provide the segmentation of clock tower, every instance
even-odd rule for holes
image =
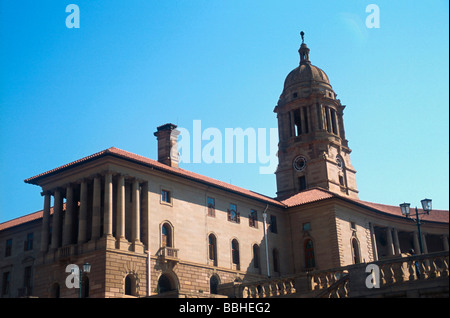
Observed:
[[[276,171],[277,189],[277,198],[283,198],[313,187],[320,187],[340,195],[358,198],[358,192],[356,184],[355,170],[350,161],[350,150],[345,134],[343,115],[344,108],[330,84],[328,77],[323,70],[311,64],[309,55],[310,50],[304,42],[304,34],[302,31],[302,43],[299,50],[301,64],[287,75],[283,91],[274,110],[277,115],[279,135],[279,145],[278,153],[279,163]]]

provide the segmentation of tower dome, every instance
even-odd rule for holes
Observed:
[[[299,66],[290,72],[286,78],[284,85],[285,90],[294,86],[310,86],[313,84],[317,84],[321,83],[330,86],[329,78],[323,70],[316,66],[312,65],[309,60],[303,63],[301,62]],[[302,46],[307,46],[303,43]]]
[[[300,65],[289,73],[286,78],[284,84],[283,91],[280,97],[281,104],[288,102],[294,98],[304,96],[308,96],[312,93],[321,93],[331,97],[336,97],[327,75],[322,69],[314,65],[312,65],[309,56],[310,50],[304,42],[304,34],[302,31],[302,43],[298,51],[300,56]]]

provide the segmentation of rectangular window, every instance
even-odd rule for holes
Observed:
[[[208,216],[215,217],[215,199],[210,197],[207,198],[208,212]]]
[[[332,128],[332,132],[337,135],[338,134],[337,131],[336,114],[335,110],[331,109],[330,110],[331,116]]]
[[[30,266],[26,266],[24,270],[24,286],[22,286],[28,289],[28,292],[31,288],[32,276],[31,278],[32,272],[32,267]]]
[[[310,222],[305,222],[307,223],[303,223],[303,231],[309,231],[311,230],[311,226]]]
[[[10,280],[10,272],[4,272],[2,278],[2,295],[7,295],[9,294]]]
[[[5,257],[11,256],[12,250],[12,239],[8,239],[7,241],[6,239],[5,253]]]
[[[270,215],[270,230],[271,232],[276,234],[277,232],[277,225],[276,216],[272,215]]]
[[[24,243],[24,251],[28,251],[33,249],[33,235],[34,237],[33,233],[28,233],[27,235],[27,239]]]
[[[298,178],[299,182],[299,191],[301,191],[305,190],[307,186],[306,185],[306,178],[305,176],[301,176]]]
[[[230,207],[228,211],[228,221],[238,223],[240,223],[240,215],[237,211],[237,207],[236,204],[230,203]]]
[[[170,191],[166,190],[163,189],[161,192],[161,198],[162,202],[169,203],[171,203],[171,195]]]
[[[339,176],[339,180],[340,186],[345,186],[344,181],[344,177],[340,175]]]
[[[295,109],[293,115],[294,113],[294,122],[295,132],[295,136],[300,136],[302,133],[302,129],[300,113],[300,109]]]
[[[257,215],[257,211],[253,209],[251,209],[249,216],[249,226],[251,227],[258,228]]]

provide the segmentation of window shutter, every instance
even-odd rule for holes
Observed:
[[[228,221],[231,221],[231,213],[229,209],[227,211],[227,215]]]
[[[236,219],[237,223],[240,223],[240,213],[236,212],[236,216],[237,220]]]

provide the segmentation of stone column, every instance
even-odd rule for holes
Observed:
[[[61,192],[58,188],[54,193],[54,211],[53,215],[52,232],[52,238],[51,247],[54,249],[60,247],[61,240],[62,224],[62,208],[63,200]]]
[[[134,180],[132,186],[132,235],[133,251],[143,253],[143,246],[140,240],[140,186],[138,180]]]
[[[104,235],[108,237],[112,237],[113,211],[113,191],[112,174],[108,171],[105,176],[105,191],[104,196],[105,194],[104,201]]]
[[[428,254],[428,251],[426,239],[426,234],[424,233],[422,233],[422,238],[423,252],[424,254]]]
[[[299,135],[305,134],[305,122],[304,113],[304,109],[305,108],[302,107],[298,108],[299,114],[300,127],[301,129],[299,131]]]
[[[95,240],[99,238],[100,238],[101,213],[101,181],[99,176],[94,177],[93,191],[93,195],[92,218],[92,231],[91,240]]]
[[[68,185],[66,189],[66,210],[64,224],[63,237],[63,241],[62,245],[64,246],[72,244],[73,230],[74,208],[73,187],[72,185]]]
[[[117,248],[122,249],[126,249],[128,246],[127,241],[125,237],[125,183],[124,176],[120,175],[118,178],[117,193],[117,227],[116,232]]]
[[[79,218],[78,239],[78,244],[83,243],[86,241],[87,228],[87,208],[88,201],[87,196],[88,198],[87,187],[87,182],[88,181],[84,180],[81,182],[80,191],[80,201]]]
[[[329,133],[333,133],[332,116],[331,109],[328,105],[326,108],[326,113],[327,111],[326,115],[328,120],[327,121],[327,130]]]
[[[387,236],[387,240],[388,256],[393,256],[394,254],[393,238],[392,235],[392,228],[390,227],[389,226],[386,230]]]
[[[340,136],[340,126],[338,118],[337,110],[336,110],[332,113],[334,113],[334,118],[336,129],[336,135]]]
[[[443,239],[444,252],[445,251],[449,251],[449,248],[448,235],[443,235],[442,239]]]
[[[419,241],[419,237],[417,232],[415,230],[413,240],[415,253],[418,255],[420,255],[421,254]]]
[[[321,104],[317,101],[316,100],[315,107],[315,117],[317,117],[317,125],[316,130],[323,130],[323,122],[322,109]]]
[[[149,184],[150,183],[146,182],[142,184],[141,193],[141,208],[142,224],[141,229],[142,233],[142,242],[148,249],[150,240],[149,237],[149,214],[150,216],[149,209]]]
[[[49,227],[50,211],[50,207],[51,195],[49,192],[45,192],[44,194],[43,192],[44,198],[44,202],[43,217],[41,235],[41,252],[47,252],[48,248],[49,240]]]
[[[394,246],[394,251],[395,255],[399,255],[401,254],[401,250],[398,235],[398,231],[395,227],[393,230]]]
[[[370,232],[372,243],[373,257],[373,261],[378,261],[378,255],[376,242],[376,238],[373,224],[371,223],[369,223],[370,228]]]

